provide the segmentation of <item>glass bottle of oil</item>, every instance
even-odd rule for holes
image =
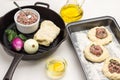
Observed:
[[[81,1],[77,0],[67,0],[66,4],[61,8],[60,13],[61,16],[66,23],[67,23],[71,22],[76,21],[82,18],[83,14],[83,12],[82,7],[81,9],[83,2],[84,4],[84,0],[79,0]]]

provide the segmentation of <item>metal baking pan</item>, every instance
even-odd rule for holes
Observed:
[[[83,20],[76,22],[71,23],[67,25],[67,31],[73,46],[75,50],[80,61],[81,67],[82,65],[83,70],[85,73],[87,80],[110,80],[107,77],[106,78],[102,72],[103,62],[99,63],[93,63],[85,59],[83,52],[83,51],[86,45],[87,46],[90,42],[91,41],[87,38],[87,34],[88,30],[89,30],[94,27],[99,26],[103,26],[107,28],[112,34],[113,38],[112,42],[105,46],[108,50],[111,57],[112,56],[120,58],[120,56],[118,52],[120,52],[120,28],[116,21],[113,17],[109,16],[105,16],[101,17],[95,18],[84,20]]]

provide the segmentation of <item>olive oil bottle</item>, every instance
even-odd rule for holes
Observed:
[[[82,0],[82,4],[80,5],[77,0],[67,0],[67,3],[61,8],[60,13],[61,16],[66,23],[67,23],[71,22],[76,21],[82,18],[83,14],[83,11],[81,7],[84,1],[85,0]]]

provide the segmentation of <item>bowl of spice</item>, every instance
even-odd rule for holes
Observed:
[[[16,26],[19,32],[20,31],[22,33],[27,34],[35,32],[38,28],[39,25],[40,15],[36,10],[29,8],[25,8],[23,9],[21,10],[23,11],[20,10],[16,12],[14,16],[14,20],[16,24]]]

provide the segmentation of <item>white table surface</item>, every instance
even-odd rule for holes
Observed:
[[[111,16],[115,18],[117,21],[119,25],[120,23],[120,0],[86,0],[83,6],[84,14],[83,19],[81,20],[86,19],[103,16]],[[76,54],[74,51],[72,46],[69,40],[68,39],[64,41],[60,46],[50,57],[57,57],[55,56],[64,57],[66,59],[68,64],[65,76],[60,80],[85,80],[85,78],[80,64]],[[49,80],[51,79],[47,78],[45,71],[45,62],[48,57],[47,58],[40,60],[42,59],[35,61],[21,61],[17,67],[13,76],[13,79],[11,80]],[[33,5],[34,3],[38,1],[45,2],[50,4],[50,8],[58,13],[59,13],[60,8],[65,4],[66,0],[14,0],[15,1],[21,6],[29,5]],[[12,62],[13,57],[8,55],[3,49],[0,45],[0,80],[2,80],[9,67],[11,62]],[[9,11],[15,8],[17,7],[13,4],[13,0],[5,0],[0,0],[0,17],[2,16]]]

